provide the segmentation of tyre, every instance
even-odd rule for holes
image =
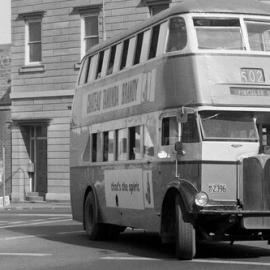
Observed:
[[[102,240],[105,232],[104,231],[103,224],[98,223],[98,209],[96,201],[93,192],[89,192],[86,198],[84,206],[84,215],[85,229],[87,234],[91,241],[92,240]]]
[[[175,229],[176,251],[176,256],[178,259],[185,260],[191,260],[195,255],[196,251],[196,247],[195,230],[192,224],[186,220],[185,219],[182,209],[181,204],[181,199],[179,195],[176,197],[175,204],[175,218],[176,216],[175,223]]]

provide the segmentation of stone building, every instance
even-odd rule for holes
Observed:
[[[1,128],[0,137],[0,175],[1,173],[0,180],[0,196],[4,195],[3,194],[3,176],[2,172],[5,167],[5,194],[10,196],[12,187],[11,184],[11,145],[10,112],[10,107],[11,103],[10,98],[10,90],[11,68],[11,60],[10,56],[11,52],[10,53],[11,45],[9,44],[1,44],[0,47],[0,124]],[[2,155],[5,147],[5,157]],[[5,161],[5,166],[3,166],[3,161]]]
[[[173,1],[163,0],[159,1],[149,0],[12,0],[12,86],[11,90],[12,146],[12,199],[22,201],[34,195],[34,199],[57,200],[69,200],[69,160],[70,120],[74,88],[81,58],[87,49],[102,40],[111,37],[168,7]]]

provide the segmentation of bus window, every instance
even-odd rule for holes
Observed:
[[[88,136],[88,138],[83,154],[82,158],[84,162],[90,161],[90,136]]]
[[[118,160],[127,160],[128,155],[128,129],[124,128],[126,129],[119,129],[118,132],[118,140],[117,147],[118,145],[117,154]]]
[[[129,42],[128,54],[127,55],[126,67],[128,67],[132,66],[134,58],[135,50],[136,40],[136,36],[134,37],[132,37]]]
[[[263,22],[247,21],[246,24],[247,29],[248,33],[248,37],[250,46],[250,49],[256,51],[270,51],[270,23]]]
[[[156,55],[157,50],[158,42],[159,35],[160,25],[157,25],[153,27],[152,32],[151,40],[150,45],[150,49],[148,59],[154,58]]]
[[[140,63],[141,61],[141,63],[146,61],[148,57],[150,44],[151,32],[150,28],[149,30],[148,30],[144,32],[142,48],[144,49],[141,52]]]
[[[143,37],[143,33],[139,33],[137,36],[136,47],[135,51],[135,55],[133,64],[135,65],[139,63],[140,61],[141,52],[142,48]]]
[[[174,17],[169,20],[169,34],[167,46],[167,50],[165,51],[170,52],[180,50],[181,50],[186,46],[187,42],[187,35],[185,22],[183,18],[179,17]]]
[[[90,63],[90,59],[88,56],[84,61],[82,65],[82,66],[79,79],[78,83],[79,85],[83,84],[87,82],[87,77],[89,69]]]
[[[97,133],[93,133],[95,134],[92,134],[92,150],[91,154],[92,152],[91,158],[92,156],[92,162],[97,162]]]
[[[103,161],[108,161],[109,145],[109,132],[103,132]]]
[[[129,39],[128,39],[124,41],[123,46],[122,54],[121,59],[120,70],[122,70],[126,65],[128,51],[129,43]]]
[[[139,126],[135,126],[137,127],[130,127],[129,130],[129,159],[132,160],[139,159],[142,157],[141,152],[141,127]]]
[[[103,132],[103,161],[114,161],[114,155],[115,149],[114,151],[115,139],[115,132],[113,131],[106,131],[108,132]]]
[[[167,117],[162,119],[162,145],[174,145],[178,138],[178,130],[176,117],[175,116],[173,117]]]
[[[198,45],[199,49],[209,49],[232,50],[243,50],[244,48],[242,41],[242,37],[241,32],[239,19],[227,18],[220,18],[222,19],[214,18],[194,18],[194,25],[196,30],[197,36]]]
[[[109,75],[113,73],[113,69],[115,57],[116,51],[116,45],[115,45],[111,47],[109,61],[107,71],[107,73],[105,74]]]
[[[155,147],[156,135],[155,126],[150,126],[146,125],[144,128],[144,141],[143,139],[144,145],[144,155],[147,157],[153,157],[155,152]]]
[[[116,142],[115,137],[115,131],[109,131],[108,140],[108,161],[114,161],[115,159],[115,140]]]
[[[213,112],[201,112],[200,114],[201,116],[202,132],[204,140],[212,140],[235,141],[258,141],[258,135],[256,127],[254,120],[253,115],[249,113],[235,112],[225,112],[219,111],[221,112],[215,111],[217,112],[211,111]]]
[[[96,72],[98,61],[98,54],[97,54],[91,57],[91,67],[89,68],[88,81],[93,81],[95,78]]]
[[[196,120],[195,114],[188,114],[188,121],[184,123],[183,122],[182,135],[181,141],[184,143],[192,143],[199,142],[199,137],[198,128]]]
[[[99,162],[103,160],[102,158],[101,145],[101,133],[95,133],[93,134],[92,135],[92,153],[91,151],[92,157],[92,162]]]
[[[116,45],[116,50],[114,63],[113,68],[113,73],[118,72],[120,69],[121,58],[121,54],[123,49],[123,43],[120,43]]]
[[[163,22],[160,26],[160,30],[158,44],[156,55],[158,56],[163,55],[166,47],[167,36],[168,32],[168,21]]]
[[[97,79],[101,77],[101,72],[103,61],[104,55],[104,51],[101,51],[99,54],[98,60],[98,64],[96,72],[96,74],[95,78]]]
[[[101,77],[102,77],[106,76],[108,67],[110,53],[110,49],[106,49],[104,53],[103,62],[101,72]]]

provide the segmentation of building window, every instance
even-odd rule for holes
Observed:
[[[151,5],[149,6],[149,10],[150,16],[153,16],[166,9],[169,8],[169,3],[167,4],[161,4]]]
[[[81,48],[81,54],[82,58],[88,50],[99,42],[98,25],[98,14],[93,14],[89,15],[85,15],[81,17],[81,43],[82,41]]]
[[[26,38],[25,36],[26,46],[25,50],[26,58],[26,64],[33,64],[40,63],[42,60],[42,53],[41,32],[41,19],[36,19],[34,20],[27,20],[26,23],[26,32],[25,30]]]

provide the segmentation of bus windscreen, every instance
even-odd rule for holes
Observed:
[[[250,49],[256,51],[270,51],[270,22],[246,21],[246,25],[248,33],[248,37],[249,41]]]
[[[242,39],[240,23],[238,19],[227,19],[205,18],[194,18],[194,25],[196,30],[198,45],[199,49],[210,49],[231,50],[244,50]]]
[[[202,132],[204,140],[222,140],[226,141],[230,140],[237,141],[258,141],[258,135],[255,122],[253,115],[249,113],[231,112],[225,112],[210,111],[206,112],[202,112],[200,113]]]

